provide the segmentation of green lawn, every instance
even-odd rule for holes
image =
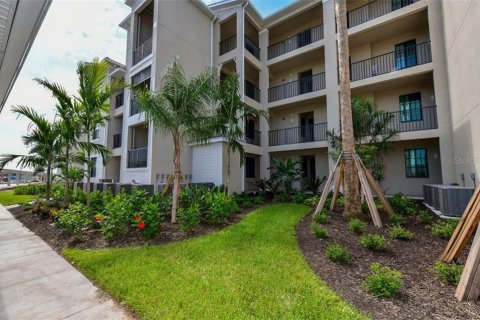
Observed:
[[[325,285],[312,271],[304,259],[297,245],[294,228],[301,218],[307,214],[308,208],[301,205],[282,204],[261,208],[251,213],[241,222],[215,234],[187,240],[167,245],[105,250],[65,250],[65,256],[97,283],[144,318],[149,319],[363,319],[364,317]]]
[[[14,204],[18,204],[24,202],[31,201],[35,200],[37,196],[33,195],[15,195],[13,190],[6,190],[4,191],[0,191],[0,204],[7,206]]]

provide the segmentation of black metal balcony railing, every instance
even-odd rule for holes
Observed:
[[[128,150],[127,159],[127,164],[128,168],[140,168],[145,167],[147,166],[147,162],[148,148],[144,147],[146,148],[140,148],[136,149]]]
[[[382,16],[412,4],[420,0],[375,0],[353,10],[347,12],[348,27],[351,28]]]
[[[118,148],[120,148],[122,144],[122,137],[121,133],[119,134],[114,134],[113,137],[113,149]]]
[[[255,86],[255,85],[248,81],[245,81],[245,95],[250,98],[258,102],[260,102],[260,89]]]
[[[130,113],[130,117],[131,116],[138,114],[140,111],[139,107],[135,99],[131,99]]]
[[[235,35],[232,36],[224,40],[219,43],[219,54],[220,56],[229,52],[237,48],[237,36]]]
[[[115,97],[115,107],[116,109],[122,106],[123,106],[124,102],[124,93],[122,89]]]
[[[245,139],[248,144],[251,144],[259,146],[261,145],[261,132],[257,130],[253,130],[249,132],[248,133],[248,129],[245,135]]]
[[[323,24],[321,24],[303,31],[278,43],[272,45],[268,47],[268,59],[272,59],[284,54],[292,51],[312,43],[319,41],[324,38]]]
[[[434,129],[438,129],[437,106],[430,106],[421,108],[420,112],[410,111],[402,111],[390,112],[393,116],[386,129],[394,130],[398,132],[406,132],[427,130]],[[415,120],[410,120],[413,118]]]
[[[320,73],[312,76],[303,77],[298,80],[277,86],[268,89],[268,101],[272,102],[296,96],[320,90],[325,89],[325,73]]]
[[[152,53],[152,38],[150,38],[141,45],[135,49],[134,48],[133,55],[133,65],[135,65]]]
[[[246,36],[245,37],[245,49],[248,51],[259,60],[260,60],[260,49],[251,39]]]
[[[327,141],[327,123],[319,123],[312,125],[308,125],[297,127],[284,129],[274,130],[269,131],[269,146],[273,146],[291,144],[304,143],[318,141]]]
[[[432,62],[431,48],[430,41],[422,43],[400,50],[391,52],[360,61],[356,62],[350,64],[351,81],[355,81],[404,69]]]

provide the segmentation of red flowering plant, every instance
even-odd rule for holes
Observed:
[[[131,225],[134,230],[138,231],[147,238],[151,238],[155,237],[158,233],[158,228],[160,223],[164,220],[164,216],[160,211],[158,203],[153,201],[144,203],[140,208],[140,210],[136,210],[132,215],[131,221]]]

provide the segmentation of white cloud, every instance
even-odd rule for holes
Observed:
[[[55,0],[52,4],[21,72],[0,116],[0,154],[9,153],[16,153],[23,154],[27,152],[20,137],[27,131],[28,123],[25,119],[18,119],[10,111],[11,105],[25,105],[33,107],[40,113],[53,119],[55,102],[48,92],[31,80],[36,77],[44,78],[61,83],[69,92],[74,93],[78,83],[75,73],[77,64],[80,60],[87,61],[95,57],[109,57],[120,62],[125,62],[126,38],[126,32],[117,25],[128,15],[130,8],[123,4],[122,0],[109,1],[63,0]]]

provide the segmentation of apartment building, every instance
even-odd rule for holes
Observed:
[[[302,168],[306,178],[328,175],[334,164],[328,154],[327,130],[339,130],[339,91],[334,0],[299,0],[267,17],[262,17],[251,2],[244,0],[226,0],[206,6],[201,0],[126,0],[132,11],[119,25],[128,31],[126,67],[115,66],[111,76],[122,76],[135,87],[140,85],[158,91],[162,72],[175,56],[179,56],[188,77],[197,74],[209,66],[217,66],[220,79],[230,73],[238,73],[240,77],[241,95],[244,102],[254,107],[268,111],[269,119],[250,119],[246,122],[244,143],[247,154],[244,166],[240,167],[238,155],[234,157],[231,183],[234,191],[255,190],[255,179],[268,177],[272,158],[286,159],[292,157],[302,160]],[[470,22],[470,28],[459,40],[453,29],[459,27],[459,18],[467,10],[466,1],[408,0],[347,0],[352,95],[372,98],[378,110],[391,111],[395,116],[390,125],[399,132],[393,148],[384,156],[385,177],[381,184],[388,195],[399,192],[412,196],[422,196],[422,185],[430,183],[462,183],[459,170],[478,172],[479,165],[462,168],[456,167],[454,152],[468,137],[472,143],[473,122],[452,131],[452,115],[454,127],[465,118],[478,100],[467,100],[462,84],[478,93],[475,75],[457,82],[456,68],[459,63],[467,70],[469,64],[458,56],[464,52],[451,43],[473,39],[474,17]],[[172,171],[173,147],[169,139],[150,127],[136,105],[134,95],[125,89],[122,107],[116,108],[116,97],[112,97],[112,114],[117,126],[108,124],[104,139],[113,145],[116,136],[118,148],[113,149],[115,156],[105,169],[97,168],[97,175],[124,183],[158,184],[166,181]],[[206,145],[188,145],[183,148],[182,170],[189,181],[220,184],[226,181],[226,146],[222,137],[215,137]],[[452,106],[465,105],[461,114],[454,114]],[[454,57],[455,63],[448,61],[446,45]],[[478,149],[466,147],[473,151],[472,158],[479,153]],[[478,16],[479,4],[473,4]],[[477,61],[474,71],[480,72]]]

